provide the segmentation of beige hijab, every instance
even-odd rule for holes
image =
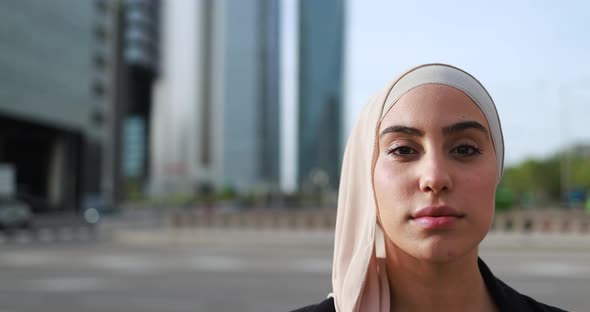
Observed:
[[[373,184],[373,173],[378,151],[377,139],[380,122],[388,111],[404,94],[417,87],[429,84],[439,84],[453,87],[463,92],[476,103],[488,121],[496,155],[498,168],[498,182],[501,178],[504,158],[504,146],[500,122],[493,100],[485,89],[473,76],[462,70],[452,66],[441,64],[427,64],[413,68],[396,79],[368,101],[351,133],[344,154],[338,201],[332,280],[336,311],[343,312],[359,311],[366,312],[389,311],[390,304],[388,279],[385,269],[385,237],[377,222],[377,206]]]

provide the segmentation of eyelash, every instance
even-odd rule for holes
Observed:
[[[418,153],[411,153],[399,155],[400,154],[395,154],[395,152],[401,149],[410,149],[415,151],[415,150],[407,146],[395,146],[397,147],[388,148],[386,151],[387,154],[389,155],[400,156],[405,155],[416,154]]]
[[[398,157],[408,157],[408,155],[414,155],[418,153],[412,148],[408,146],[398,146],[390,148],[389,147],[386,151],[387,156],[388,155],[392,155]],[[474,145],[466,143],[465,144],[461,144],[453,148],[452,151],[457,149],[460,148],[468,148],[472,151],[471,152],[467,154],[459,154],[459,156],[464,157],[474,157],[472,156],[478,155],[482,153],[482,150]],[[400,154],[396,154],[395,152],[400,150],[401,149],[410,149],[414,152],[410,153]]]
[[[481,154],[481,149],[471,144],[462,144],[452,149],[454,150],[458,148],[462,148],[466,147],[470,149],[471,149],[472,152],[467,155],[463,155],[466,156],[472,156]]]

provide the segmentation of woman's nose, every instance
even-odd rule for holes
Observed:
[[[443,156],[437,155],[425,156],[422,159],[422,165],[420,169],[420,175],[419,186],[422,192],[430,192],[436,194],[438,194],[444,191],[448,191],[452,190],[453,184],[449,168],[449,166]]]

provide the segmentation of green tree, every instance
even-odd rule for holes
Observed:
[[[504,175],[499,187],[499,192],[502,188],[510,190],[515,201],[526,202],[530,204],[539,204],[539,202],[558,202],[561,200],[562,184],[562,178],[563,160],[567,158],[567,183],[568,191],[574,189],[583,189],[590,193],[590,147],[585,147],[581,145],[573,148],[565,156],[563,151],[543,160],[531,159],[526,160],[519,164],[505,169]]]

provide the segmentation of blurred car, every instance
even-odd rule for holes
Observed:
[[[0,230],[7,232],[15,229],[24,228],[28,228],[32,226],[32,218],[33,216],[31,208],[26,202],[13,198],[0,198]]]
[[[110,214],[115,212],[111,206],[109,206],[103,197],[99,195],[95,194],[91,194],[84,196],[82,203],[81,209],[83,213],[89,210],[96,210],[99,214],[103,215]]]
[[[15,196],[16,199],[25,203],[29,206],[33,214],[41,214],[46,213],[52,210],[49,204],[47,199],[45,198],[28,193],[22,192],[18,192]]]

